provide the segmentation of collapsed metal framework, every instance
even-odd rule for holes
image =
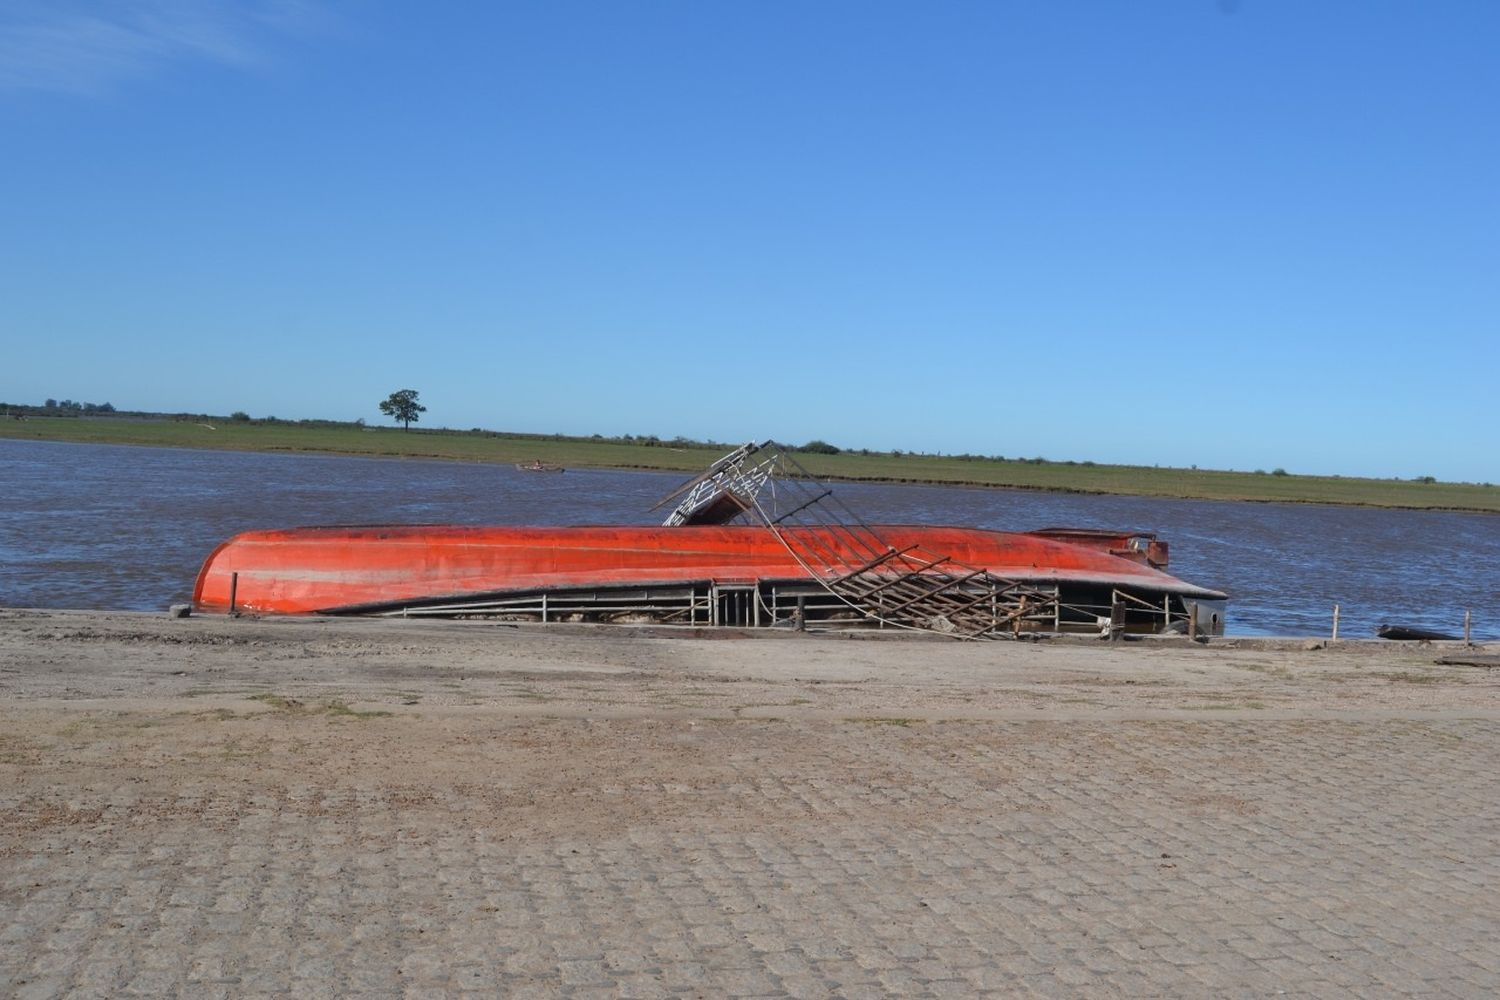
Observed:
[[[667,528],[691,524],[725,524],[748,512],[755,504],[760,491],[775,471],[781,454],[778,450],[757,458],[771,443],[764,445],[748,443],[713,463],[707,470],[674,491],[651,508],[657,510],[674,500],[680,500],[663,523]]]
[[[1005,579],[913,544],[899,549],[886,541],[780,446],[771,441],[741,446],[657,505],[679,500],[664,523],[668,526],[724,523],[747,516],[772,531],[811,579],[866,620],[900,628],[930,631],[970,639],[1001,637],[1056,627],[1061,615],[1058,590]]]

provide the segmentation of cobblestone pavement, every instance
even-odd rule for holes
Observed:
[[[1488,707],[1466,716],[1460,679],[1450,690],[1453,711],[1259,719],[1251,712],[1200,711],[1166,719],[929,719],[910,701],[865,714],[752,718],[716,709],[594,719],[614,699],[608,686],[529,715],[488,705],[432,709],[445,680],[412,678],[380,714],[345,701],[242,691],[124,706],[9,697],[0,715],[0,996],[570,996],[1490,997],[1500,993],[1500,721]],[[92,672],[101,683],[180,669],[159,643],[118,643]],[[671,659],[722,656],[722,642],[673,647]],[[0,662],[16,672],[43,657],[40,646]],[[288,690],[300,675],[270,663],[266,679]]]

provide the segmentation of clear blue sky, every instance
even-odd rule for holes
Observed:
[[[264,0],[19,1],[0,6],[0,399],[72,398],[132,408],[380,420],[375,403],[397,387],[421,390],[427,426],[798,442],[1151,464],[1500,481],[1500,3],[1171,0],[964,2],[268,2]]]

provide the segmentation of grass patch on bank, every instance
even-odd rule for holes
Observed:
[[[1079,493],[1500,512],[1500,485],[1429,482],[1429,478],[1389,479],[1291,475],[1277,468],[1272,473],[1168,468],[973,456],[952,456],[846,451],[837,454],[797,453],[797,459],[815,476],[844,481],[897,482],[990,487]],[[171,420],[33,417],[20,421],[0,421],[0,438],[249,451],[332,453],[372,457],[437,459],[499,464],[539,461],[571,468],[612,468],[697,473],[731,449],[729,445],[512,434],[480,430],[464,431],[343,425]]]
[[[1404,684],[1427,685],[1445,682],[1460,683],[1466,683],[1463,679],[1436,673],[1409,671],[1373,673],[1369,676],[1380,678],[1394,684]]]
[[[95,715],[91,714],[66,725],[57,731],[60,736],[72,738],[81,736],[99,738],[131,736],[162,725],[162,720],[154,717],[121,711]]]
[[[301,701],[284,696],[266,693],[249,696],[249,700],[260,702],[279,711],[291,712],[304,710],[307,706]]]
[[[357,710],[341,701],[329,701],[323,708],[324,713],[333,717],[345,717],[362,719],[389,717],[393,714],[389,710]]]
[[[250,700],[263,703],[279,712],[297,715],[366,719],[392,716],[391,712],[383,710],[356,710],[341,700],[332,700],[321,703],[308,704],[296,699],[271,693],[265,693],[251,696]]]

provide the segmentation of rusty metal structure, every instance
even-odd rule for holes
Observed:
[[[917,544],[895,545],[846,506],[829,486],[813,477],[788,451],[769,441],[741,446],[664,500],[679,499],[663,525],[721,524],[748,517],[773,533],[811,578],[865,621],[893,627],[930,631],[968,639],[1014,636],[1056,623],[1059,615],[1058,591],[1003,578]]]

